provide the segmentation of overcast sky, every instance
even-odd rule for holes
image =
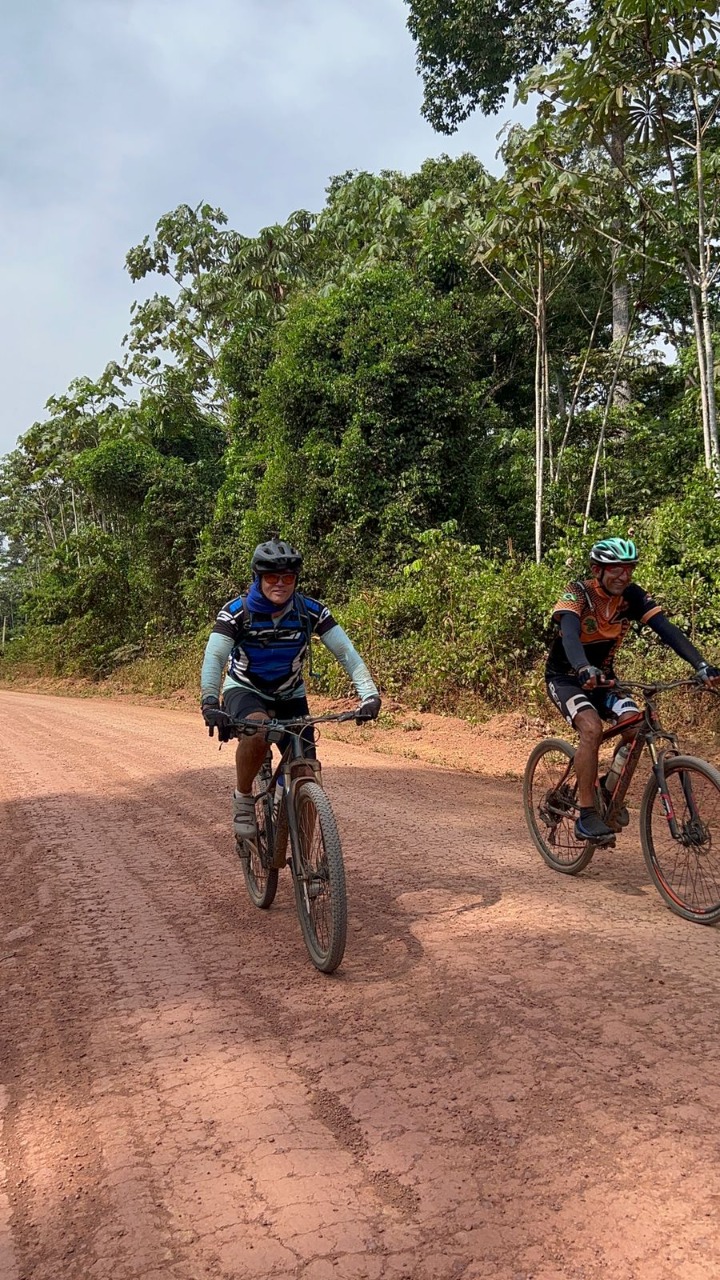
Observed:
[[[1,381],[0,454],[43,413],[45,401],[78,375],[98,376],[108,361],[118,357],[134,289],[124,270],[125,251],[152,230],[159,216],[180,204],[206,200],[225,209],[232,226],[248,235],[300,208],[320,210],[329,177],[349,169],[414,171],[427,156],[470,150],[497,172],[496,134],[504,119],[475,117],[450,139],[435,134],[420,116],[421,90],[403,0],[28,0],[24,3],[5,2],[0,20],[0,101],[6,136],[0,166],[0,377]]]

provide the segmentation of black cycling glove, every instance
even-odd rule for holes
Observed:
[[[696,670],[696,674],[704,683],[708,683],[713,680],[720,679],[720,669],[704,661]]]
[[[218,733],[218,738],[221,743],[229,741],[234,735],[232,728],[228,723],[229,717],[220,707],[219,699],[214,696],[205,696],[201,704],[201,713],[205,723],[208,728],[209,736],[213,736],[216,728]]]
[[[382,703],[379,695],[372,695],[362,700],[356,711],[355,719],[357,724],[361,724],[378,718]]]
[[[606,687],[611,683],[600,669],[593,665],[589,664],[578,669],[577,674],[582,689]],[[590,684],[594,679],[595,685]]]

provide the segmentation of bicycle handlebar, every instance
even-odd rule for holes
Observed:
[[[262,721],[245,718],[233,718],[228,712],[223,712],[229,727],[239,730],[238,736],[252,736],[262,731],[270,740],[277,740],[281,735],[288,734],[300,738],[303,728],[322,723],[334,723],[348,722],[356,719],[357,710],[338,713],[330,713],[319,716],[295,717],[289,720],[274,718]]]
[[[705,691],[715,693],[720,692],[698,676],[667,682],[655,682],[647,684],[635,681],[618,681],[613,686],[616,692],[631,692],[635,690],[640,692],[647,697],[657,693],[664,692],[683,687],[694,688],[701,692]],[[610,687],[602,685],[598,688]]]

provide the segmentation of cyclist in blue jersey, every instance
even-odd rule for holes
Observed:
[[[302,668],[314,635],[336,656],[352,681],[360,701],[356,717],[358,723],[378,718],[382,700],[367,668],[344,631],[324,605],[296,590],[303,561],[300,552],[275,536],[256,548],[251,561],[252,582],[248,591],[222,606],[206,646],[201,675],[201,711],[211,736],[216,728],[221,742],[229,739],[226,716],[266,721],[271,718],[290,719],[309,714]],[[239,738],[236,753],[237,786],[233,796],[234,831],[239,840],[255,840],[257,836],[252,784],[267,751],[263,733]],[[312,729],[303,730],[304,754],[314,759],[315,751]],[[222,672],[227,667],[226,675],[221,694]]]

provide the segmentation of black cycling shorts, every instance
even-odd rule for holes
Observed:
[[[546,683],[549,695],[567,722],[572,725],[577,714],[589,708],[595,710],[603,720],[616,721],[623,715],[640,712],[638,706],[630,696],[618,693],[613,689],[602,688],[589,690],[583,690],[578,680],[571,675],[548,676]]]
[[[305,695],[292,698],[274,698],[241,688],[229,688],[223,695],[222,707],[231,717],[239,719],[246,718],[252,713],[260,711],[272,718],[287,720],[307,716],[310,710]],[[304,755],[312,759],[316,759],[315,734],[313,726],[306,726],[300,734]],[[279,746],[283,752],[288,740],[286,734]]]

